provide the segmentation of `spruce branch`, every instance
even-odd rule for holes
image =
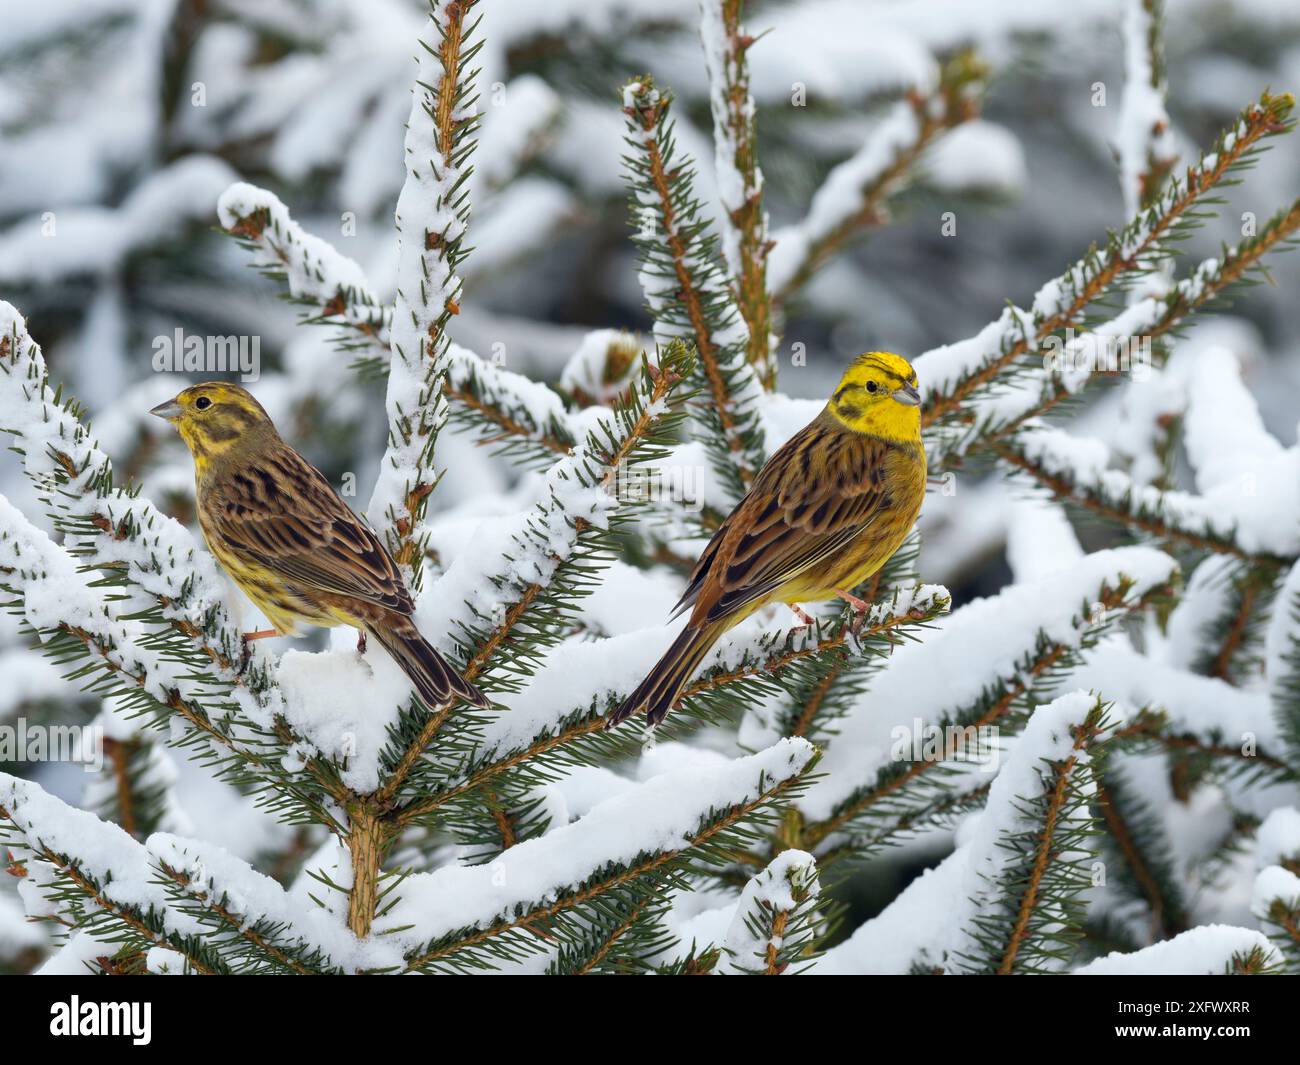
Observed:
[[[1153,204],[1108,238],[1103,249],[1094,247],[1062,276],[1039,289],[1029,311],[1013,306],[973,338],[925,354],[917,369],[927,393],[922,428],[941,430],[961,424],[970,402],[1015,372],[1024,356],[1038,350],[1046,338],[1066,329],[1085,325],[1085,311],[1117,284],[1148,271],[1167,254],[1161,249],[1197,219],[1197,208],[1238,169],[1250,162],[1266,139],[1292,130],[1293,96],[1266,94],[1244,111],[1230,130],[1223,131],[1210,151],[1183,174],[1172,178]]]
[[[783,975],[793,966],[810,963],[816,958],[815,945],[824,933],[825,920],[819,909],[821,902],[816,858],[805,852],[787,849],[748,881],[738,903],[723,946],[729,971],[749,975]]]
[[[231,971],[219,952],[206,943],[189,921],[170,907],[164,893],[152,883],[147,855],[142,845],[114,825],[101,821],[90,813],[66,806],[31,782],[0,773],[0,838],[13,854],[22,858],[27,870],[68,928],[84,931],[101,940],[121,943],[131,948],[163,947],[181,954],[196,973],[204,974],[227,973]],[[43,876],[35,876],[35,866],[44,866]]]
[[[701,34],[710,85],[710,103],[714,126],[715,166],[721,193],[724,216],[721,221],[722,249],[733,280],[736,303],[748,329],[747,357],[768,390],[775,389],[777,369],[773,351],[775,344],[767,279],[767,257],[772,248],[763,203],[763,176],[757,161],[756,107],[749,89],[748,50],[755,42],[741,23],[744,0],[701,0]]]
[[[1121,99],[1117,148],[1126,215],[1131,217],[1154,202],[1165,180],[1177,162],[1177,153],[1165,101],[1167,91],[1163,42],[1164,0],[1126,0],[1123,19],[1125,54],[1125,87]]]
[[[979,737],[983,730],[996,727],[1002,732],[1019,727],[1029,707],[1050,697],[1055,687],[1078,661],[1080,651],[1090,646],[1120,617],[1166,600],[1171,591],[1168,580],[1146,580],[1142,587],[1123,573],[1105,580],[1073,620],[1069,639],[1039,630],[1030,646],[1016,654],[1009,648],[1005,660],[1015,664],[985,681],[981,695],[968,705],[945,707],[941,724],[960,730],[963,736]],[[824,846],[840,848],[846,843],[860,856],[866,856],[898,834],[950,813],[953,788],[964,789],[970,776],[953,760],[960,752],[953,749],[954,733],[939,750],[918,752],[923,756],[900,761],[889,761],[877,767],[872,781],[846,791],[826,816],[807,819],[799,828],[794,844],[818,854]]]
[[[287,299],[304,308],[303,323],[329,326],[337,348],[354,356],[357,364],[376,366],[386,364],[393,308],[384,305],[373,295],[361,267],[323,240],[305,231],[273,193],[241,181],[228,188],[218,202],[218,216],[224,230],[252,254],[252,266],[267,277],[285,283]]]
[[[417,589],[421,582],[421,561],[425,552],[419,526],[438,477],[434,465],[434,445],[448,414],[443,392],[447,372],[448,322],[458,311],[462,283],[457,273],[469,251],[463,243],[469,219],[468,160],[475,146],[477,69],[472,66],[483,42],[471,43],[478,22],[470,17],[478,0],[452,0],[430,4],[431,43],[423,39],[405,144],[407,174],[398,201],[399,244],[398,293],[393,318],[387,400],[389,442],[367,513],[381,523],[391,552]]]
[[[1036,711],[1018,747],[990,790],[989,805],[972,846],[971,863],[980,881],[968,913],[958,910],[966,925],[958,932],[963,945],[955,951],[954,965],[964,970],[1000,974],[1059,971],[1070,956],[1084,910],[1083,894],[1091,882],[1082,864],[1091,856],[1092,819],[1087,806],[1095,788],[1099,740],[1106,728],[1104,703],[1097,697],[1075,691]]]
[[[731,497],[738,500],[766,459],[766,447],[757,404],[764,392],[756,371],[747,358],[748,333],[717,255],[717,239],[711,232],[693,188],[694,170],[689,160],[680,160],[670,114],[671,94],[656,88],[648,76],[629,82],[622,91],[628,153],[624,158],[635,236],[641,262],[640,278],[648,306],[655,320],[655,338],[662,347],[680,338],[692,339],[696,347],[701,400],[692,407],[715,470]]]
[[[1239,541],[1239,532],[1221,510],[1200,497],[1177,490],[1161,491],[1153,486],[1137,486],[1126,472],[1105,467],[1093,442],[1074,439],[1061,430],[1029,422],[1016,436],[1000,437],[988,446],[997,457],[1050,491],[1053,496],[1098,517],[1113,522],[1160,543],[1176,545],[1195,552],[1211,552],[1242,560],[1253,571],[1258,569],[1274,576],[1289,560],[1262,550],[1246,550]]]
[[[1105,829],[1102,846],[1117,857],[1115,883],[1125,894],[1142,902],[1150,915],[1151,940],[1169,938],[1189,928],[1186,905],[1173,862],[1170,842],[1156,813],[1139,797],[1131,793],[1121,774],[1112,770],[1097,775],[1095,801],[1100,820]],[[1110,739],[1116,740],[1119,732],[1112,732]]]
[[[1251,238],[1224,249],[1218,257],[1204,260],[1160,296],[1149,296],[1135,302],[1113,318],[1089,329],[1074,328],[1075,337],[1057,353],[1044,356],[1044,368],[1017,372],[1016,381],[1000,391],[976,398],[961,416],[940,430],[932,430],[926,447],[933,468],[959,465],[966,454],[992,450],[1033,421],[1070,400],[1089,384],[1106,377],[1115,359],[1108,345],[1114,342],[1130,344],[1139,338],[1157,351],[1154,341],[1175,332],[1191,315],[1213,305],[1238,285],[1253,283],[1255,274],[1264,274],[1263,257],[1270,252],[1291,250],[1300,226],[1300,199],[1275,213]]]
[[[1266,682],[1274,716],[1287,751],[1288,758],[1294,772],[1300,773],[1300,563],[1296,563],[1284,578],[1275,599],[1273,620],[1266,638],[1267,661]]]
[[[841,616],[813,628],[761,634],[756,642],[721,646],[714,664],[708,666],[682,691],[685,710],[701,712],[696,700],[725,697],[750,703],[753,692],[765,693],[777,690],[783,674],[797,664],[825,654],[837,658],[845,652],[882,655],[914,629],[930,624],[949,607],[947,590],[932,586],[901,590],[877,604],[870,618],[854,632],[857,620],[847,608]],[[601,756],[626,755],[640,742],[633,730],[605,731],[604,713],[620,703],[626,691],[605,692],[588,707],[577,708],[556,721],[541,723],[538,732],[522,743],[493,744],[491,733],[483,741],[483,749],[448,781],[398,807],[394,821],[400,828],[424,821],[454,803],[469,800],[483,788],[496,785],[505,774],[521,773],[529,783],[546,783],[551,767],[585,764]]]
[[[853,241],[887,220],[887,202],[914,180],[927,152],[948,132],[979,115],[980,96],[990,71],[971,52],[961,51],[942,62],[937,85],[929,92],[914,90],[892,108],[856,154],[833,169],[822,187],[814,194],[808,215],[798,223],[775,232],[767,277],[775,306],[780,307],[796,296],[815,274]]]
[[[274,194],[241,182],[226,191],[218,208],[224,227],[254,255],[253,266],[268,277],[285,283],[287,299],[311,308],[303,322],[332,327],[339,349],[355,356],[354,367],[365,373],[390,370],[393,308],[382,303],[369,286],[359,266],[319,238],[304,231]],[[575,429],[560,397],[549,388],[486,361],[460,345],[446,345],[447,370],[441,385],[453,426],[477,434],[483,443],[500,447],[501,453],[551,461],[568,453],[581,434]]]
[[[620,898],[628,905],[653,885],[684,886],[680,874],[690,861],[725,862],[728,852],[744,848],[773,818],[777,809],[795,795],[817,759],[814,749],[802,740],[786,740],[769,750],[739,761],[727,770],[726,787],[735,791],[725,802],[695,816],[693,828],[675,829],[689,813],[652,803],[649,794],[683,786],[685,781],[659,777],[633,792],[604,804],[599,818],[582,819],[531,844],[530,852],[516,847],[501,860],[521,863],[520,879],[532,876],[531,863],[543,862],[553,886],[546,897],[510,901],[512,877],[506,865],[506,892],[494,892],[475,907],[483,916],[471,924],[453,928],[407,953],[406,971],[463,972],[491,967],[494,962],[586,942],[591,916]],[[407,879],[407,900],[392,913],[393,920],[411,920],[411,910],[432,918],[443,892],[456,886],[455,880],[487,881],[493,870],[478,866],[456,871],[455,876],[419,875]],[[654,826],[655,838],[681,841],[674,847],[642,848],[635,832],[621,848],[628,857],[584,857],[582,841],[587,832],[602,832],[614,813],[641,827]],[[676,827],[671,833],[659,823]]]

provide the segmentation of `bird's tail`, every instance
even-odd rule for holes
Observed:
[[[667,651],[637,688],[608,718],[606,728],[612,728],[631,715],[644,711],[649,725],[657,725],[667,714],[699,664],[724,630],[725,626],[716,624],[699,627],[689,625],[681,632]]]
[[[409,632],[398,632],[389,627],[382,629],[376,627],[367,629],[394,659],[412,683],[423,701],[432,710],[444,705],[453,697],[481,708],[488,708],[491,704],[486,696],[462,677],[452,665],[412,627]]]

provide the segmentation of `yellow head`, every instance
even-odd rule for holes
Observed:
[[[207,382],[187,388],[171,400],[152,409],[151,413],[168,421],[174,425],[186,443],[200,469],[210,460],[234,448],[263,441],[276,435],[273,424],[264,409],[248,391],[238,385],[220,382]]]
[[[906,359],[888,352],[868,352],[856,358],[846,371],[830,400],[827,409],[838,422],[850,430],[897,442],[916,442],[920,435],[920,397],[916,387],[917,375]]]

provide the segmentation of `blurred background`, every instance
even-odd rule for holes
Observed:
[[[232,239],[216,229],[216,197],[240,179],[275,191],[300,223],[361,264],[380,297],[392,299],[396,252],[392,214],[404,172],[401,146],[425,4],[412,0],[0,0],[0,295],[24,312],[57,380],[82,402],[116,467],[184,519],[191,496],[189,463],[147,410],[184,383],[152,370],[153,338],[175,334],[258,336],[263,363],[257,393],[308,454],[331,474],[355,469],[365,500],[383,443],[379,381],[359,382],[323,329],[305,326]],[[1021,304],[1125,217],[1114,151],[1124,70],[1119,0],[776,0],[746,4],[745,22],[760,39],[749,53],[771,230],[799,221],[830,169],[856,152],[892,103],[933,87],[942,60],[969,48],[990,71],[980,115],[943,136],[889,196],[877,225],[786,302],[779,387],[794,396],[821,396],[854,353],[877,347],[912,355],[973,334],[1011,300]],[[648,329],[628,231],[619,90],[626,77],[648,71],[676,93],[678,146],[692,156],[709,210],[717,199],[697,0],[488,0],[482,5],[480,111],[469,257],[455,341],[551,383],[591,328]],[[1260,92],[1300,89],[1300,5],[1293,0],[1167,0],[1165,33],[1170,113],[1184,166]],[[1229,313],[1199,324],[1239,352],[1268,427],[1288,446],[1295,438],[1300,376],[1300,256],[1269,258],[1273,283],[1239,291]],[[976,483],[957,513],[936,507],[921,573],[965,597],[1003,584],[1008,513],[1006,490]],[[1300,137],[1281,138],[1185,247],[1198,259],[1239,238],[1246,212],[1262,220],[1296,195]],[[0,628],[0,716],[68,691],[7,621]],[[516,472],[449,436],[437,509],[510,487]],[[245,855],[272,844],[279,828],[224,824],[219,787],[185,773],[202,834]],[[33,517],[41,510],[9,455],[0,455],[0,491]],[[808,365],[790,364],[800,344]]]

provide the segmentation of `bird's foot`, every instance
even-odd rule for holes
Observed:
[[[357,643],[357,653],[360,655],[365,655],[367,647],[367,636],[366,631],[362,630],[358,632]]]
[[[855,635],[859,632],[871,609],[871,604],[843,589],[836,589],[834,593],[852,608],[854,616],[851,626],[851,630]]]
[[[814,618],[808,614],[796,603],[786,603],[790,610],[796,615],[800,622],[799,628],[806,628],[814,624]]]

